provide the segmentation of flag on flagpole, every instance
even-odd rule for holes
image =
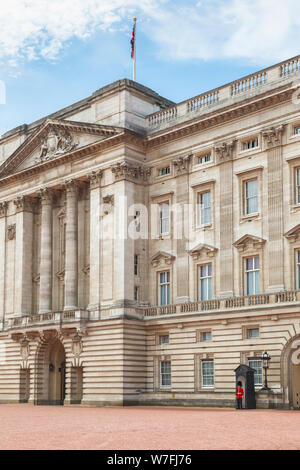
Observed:
[[[136,18],[134,18],[134,23],[132,32],[131,43],[131,58],[134,59],[135,57],[135,43],[136,27]]]

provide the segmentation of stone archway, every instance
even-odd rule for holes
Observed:
[[[38,349],[36,359],[36,404],[59,405],[63,405],[65,397],[65,370],[66,358],[64,346],[60,340],[55,335],[44,340]]]
[[[283,404],[285,408],[300,409],[300,335],[297,335],[289,340],[285,346],[282,352],[281,359],[281,375],[282,379],[281,381],[283,389]]]

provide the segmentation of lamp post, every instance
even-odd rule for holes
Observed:
[[[264,391],[268,391],[272,390],[268,387],[267,376],[267,370],[269,367],[269,362],[271,359],[271,358],[267,352],[266,350],[265,350],[261,358],[262,362],[263,362],[263,366],[265,373],[265,380],[264,387],[260,390]]]

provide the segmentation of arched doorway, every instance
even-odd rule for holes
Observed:
[[[59,405],[63,405],[64,400],[65,396],[65,351],[63,346],[60,341],[56,341],[50,349],[49,356],[49,400],[50,404]]]
[[[281,367],[281,371],[283,391],[283,399],[285,408],[300,409],[300,335],[289,340],[284,349],[282,353]]]
[[[47,341],[42,344],[39,349],[37,354],[36,369],[36,398],[35,402],[38,404],[63,405],[65,397],[65,372],[66,358],[64,346],[60,340],[56,337],[50,337]]]

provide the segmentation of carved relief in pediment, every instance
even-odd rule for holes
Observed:
[[[38,156],[35,160],[36,163],[40,163],[49,160],[58,156],[64,153],[74,150],[78,146],[79,142],[68,130],[64,129],[59,129],[51,126],[49,132],[47,136],[41,139],[41,143],[40,152]]]

